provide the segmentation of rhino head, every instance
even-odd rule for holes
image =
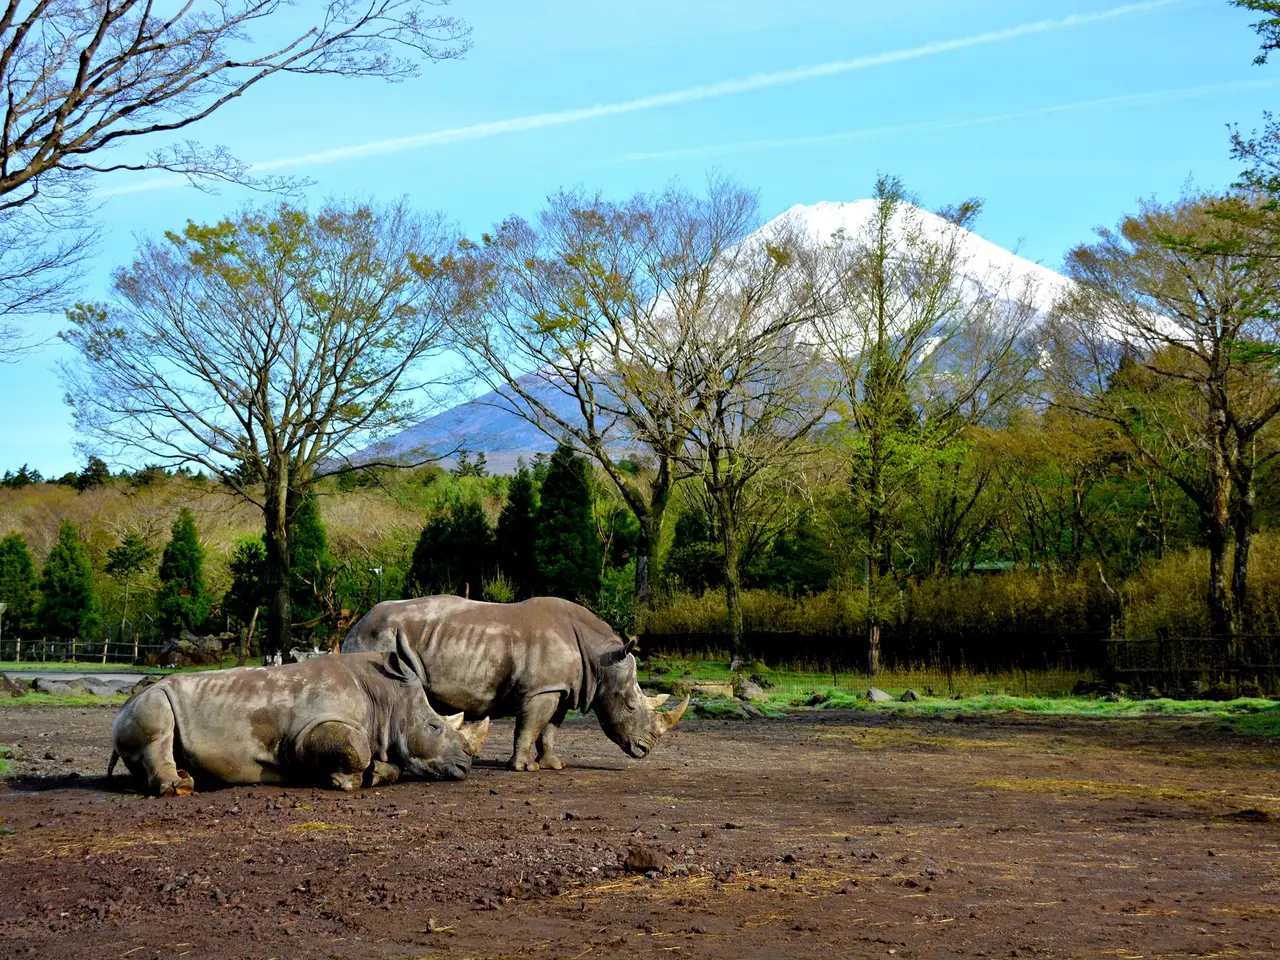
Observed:
[[[597,690],[592,705],[606,735],[632,757],[643,759],[666,733],[680,720],[689,702],[688,697],[674,709],[666,712],[658,712],[657,708],[667,700],[667,694],[649,697],[642,692],[637,681],[635,658],[632,654],[636,641],[630,640],[619,648],[599,656],[596,661]]]
[[[396,650],[388,659],[388,672],[413,689],[395,718],[393,736],[401,764],[409,775],[425,778],[461,780],[466,776],[490,729],[489,718],[466,724],[463,712],[443,717],[430,706],[425,689],[425,671],[418,655],[402,636],[397,638]]]

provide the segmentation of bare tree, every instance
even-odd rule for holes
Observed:
[[[1068,256],[1068,274],[1077,284],[1059,308],[1051,339],[1059,402],[1114,425],[1142,461],[1174,482],[1197,508],[1210,554],[1209,612],[1212,632],[1225,638],[1241,627],[1253,526],[1256,470],[1280,454],[1275,422],[1280,413],[1280,324],[1279,315],[1280,259],[1257,257],[1259,227],[1247,216],[1222,216],[1223,211],[1251,204],[1249,197],[1221,197],[1189,193],[1173,204],[1144,203],[1137,214],[1124,218],[1115,231],[1099,229],[1097,243],[1079,246]],[[1228,560],[1234,536],[1234,562]]]
[[[684,416],[688,398],[678,383],[678,364],[686,345],[678,333],[691,325],[722,280],[715,268],[724,254],[756,226],[756,197],[727,181],[712,181],[704,198],[673,188],[618,204],[579,192],[553,196],[534,224],[513,217],[484,239],[465,264],[471,309],[452,320],[453,339],[475,374],[497,393],[497,403],[529,421],[556,441],[566,438],[600,464],[640,523],[642,538],[636,572],[637,623],[641,626],[652,597],[652,582],[666,509],[677,480],[688,424]],[[640,450],[651,458],[649,471],[638,475],[622,463]]]
[[[416,75],[420,62],[457,58],[468,49],[468,28],[459,20],[430,11],[449,0],[328,0],[317,22],[296,33],[280,32],[292,4],[287,0],[232,0],[167,4],[161,13],[152,0],[0,0],[0,90],[4,119],[0,131],[0,312],[56,308],[74,273],[66,270],[85,256],[93,230],[84,198],[95,176],[112,171],[169,171],[203,183],[221,181],[273,188],[284,182],[254,177],[247,165],[220,146],[207,147],[189,138],[156,146],[142,154],[113,152],[132,143],[145,145],[194,125],[274,74],[372,76],[394,81]],[[23,207],[40,207],[40,217],[14,215]],[[267,46],[254,42],[255,30],[273,35]]]
[[[1019,343],[1034,312],[1031,293],[1006,270],[975,261],[964,245],[968,229],[981,208],[975,200],[930,216],[917,208],[898,179],[883,176],[876,183],[873,212],[859,232],[834,238],[841,278],[840,309],[827,314],[820,327],[825,350],[835,370],[836,388],[849,430],[851,489],[865,521],[868,606],[868,664],[873,673],[880,668],[880,630],[877,581],[889,573],[901,510],[926,451],[943,450],[966,428],[1021,389]]]
[[[268,638],[273,650],[289,642],[288,535],[290,519],[308,485],[319,476],[355,468],[348,455],[387,431],[417,418],[414,400],[422,396],[419,364],[440,346],[447,272],[435,258],[451,241],[440,219],[416,217],[402,202],[381,211],[357,204],[331,204],[315,215],[284,205],[272,213],[251,211],[211,226],[189,224],[185,231],[143,244],[133,265],[115,273],[115,299],[111,307],[83,306],[72,313],[73,328],[63,337],[80,352],[79,362],[63,371],[76,422],[108,455],[131,451],[161,464],[198,464],[263,511],[267,554]]]
[[[675,361],[672,377],[641,384],[646,392],[666,392],[668,406],[676,413],[684,439],[676,460],[703,484],[714,507],[722,544],[727,618],[735,668],[744,658],[741,588],[742,532],[763,488],[772,487],[774,492],[797,477],[796,465],[814,451],[813,436],[829,412],[833,394],[822,385],[827,366],[813,327],[831,309],[829,259],[803,225],[780,219],[723,251],[707,265],[708,283],[693,310],[667,312],[661,338],[673,347]]]

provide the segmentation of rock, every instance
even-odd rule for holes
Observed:
[[[911,702],[918,701],[920,698],[918,694],[912,689],[905,690],[900,699],[903,702]]]
[[[25,685],[14,680],[0,672],[0,697],[20,697],[29,692],[29,688]]]
[[[733,688],[734,694],[738,699],[755,703],[762,703],[767,701],[768,697],[763,688],[752,680],[739,677],[735,680]]]
[[[734,695],[734,686],[728,682],[706,681],[695,681],[690,686],[693,697],[733,699]]]
[[[87,692],[99,697],[108,698],[116,695],[121,692],[118,686],[119,681],[112,681],[92,676],[87,676],[82,679]]]
[[[46,677],[38,677],[33,684],[33,689],[37,692],[55,696],[73,696],[84,695],[87,691],[84,681],[78,678],[58,679]]]
[[[889,694],[882,690],[874,686],[868,689],[867,698],[874,703],[881,703],[892,702],[894,698]]]
[[[135,682],[127,691],[131,696],[139,693],[159,681],[160,677],[153,675],[147,675]]]
[[[153,665],[181,667],[187,666],[216,665],[221,663],[224,641],[235,640],[235,634],[212,635],[199,638],[184,629],[180,637],[166,641],[159,652],[148,654],[147,661]]]
[[[313,645],[312,650],[305,650],[295,647],[291,649],[288,653],[289,662],[299,663],[316,657],[329,655],[329,650],[322,651],[318,647]]]
[[[623,864],[624,871],[635,873],[646,873],[650,871],[665,869],[669,864],[667,856],[659,849],[645,845],[634,844],[629,849]]]
[[[742,711],[747,717],[755,719],[764,718],[764,713],[760,708],[753,703],[749,702],[744,702],[742,706]]]

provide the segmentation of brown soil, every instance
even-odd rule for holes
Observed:
[[[625,759],[590,720],[568,725],[561,738],[566,771],[515,775],[501,768],[511,726],[499,725],[469,779],[459,783],[409,783],[349,796],[317,789],[233,788],[172,800],[143,799],[100,777],[109,751],[110,708],[17,708],[0,712],[0,743],[16,744],[15,777],[0,787],[0,956],[97,957],[707,957],[1169,957],[1278,956],[1280,938],[1280,745],[1234,737],[1205,722],[918,718],[832,713],[750,723],[688,720],[645,762]],[[665,872],[624,873],[629,851],[635,866],[667,859]]]

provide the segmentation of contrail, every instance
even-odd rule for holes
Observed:
[[[537,114],[380,140],[301,155],[253,163],[249,169],[258,173],[378,156],[420,148],[475,140],[714,99],[932,57],[956,51],[1075,28],[1169,7],[1185,0],[1145,0],[1097,12],[1036,21],[956,39],[941,41],[872,55],[722,81],[614,103]],[[100,192],[100,196],[117,195],[178,186],[186,181],[167,176]]]
[[[613,158],[614,163],[675,159],[695,159],[761,150],[852,141],[868,140],[913,133],[931,133],[1103,108],[1162,104],[1231,92],[1280,86],[1280,79],[1260,81],[1243,81],[1187,88],[1143,92],[1041,107],[974,118],[928,121],[790,138],[762,139],[679,149],[630,153]]]

